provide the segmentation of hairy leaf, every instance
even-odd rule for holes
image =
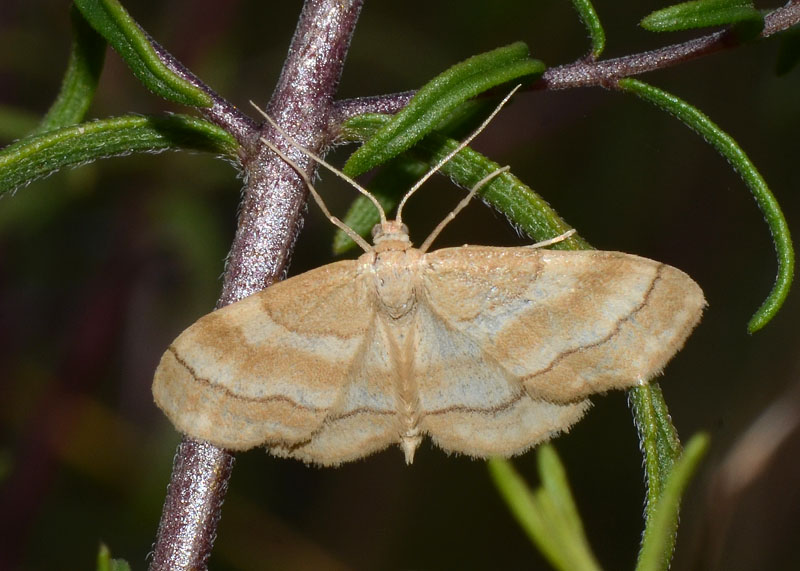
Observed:
[[[176,75],[162,62],[151,44],[152,40],[129,15],[117,0],[75,0],[75,4],[92,27],[104,37],[126,62],[136,77],[150,90],[165,99],[190,106],[207,107],[212,105],[212,99],[202,90]]]
[[[596,11],[590,0],[572,0],[573,4],[578,12],[580,18],[586,27],[591,39],[592,47],[590,55],[593,60],[598,59],[602,53],[605,47],[605,33]]]
[[[10,145],[0,151],[0,195],[18,188],[63,168],[80,165],[100,158],[124,155],[134,152],[159,152],[167,150],[188,149],[216,153],[235,158],[237,145],[232,136],[222,129],[202,119],[181,115],[171,115],[163,117],[150,117],[135,115],[129,115],[74,125],[25,138]]]
[[[617,82],[623,90],[630,92],[672,114],[698,133],[721,154],[725,157],[742,178],[753,195],[767,222],[775,245],[778,262],[778,270],[775,284],[767,298],[748,323],[748,331],[752,333],[764,327],[780,309],[788,295],[792,283],[795,263],[794,252],[788,225],[779,204],[758,170],[736,141],[698,109],[677,97],[655,87],[634,79],[625,79]]]
[[[35,132],[39,133],[77,123],[83,120],[93,99],[105,58],[106,40],[92,29],[73,5],[71,12],[73,42],[68,64],[59,94],[40,123]]]
[[[647,30],[656,32],[673,31],[718,26],[731,25],[741,23],[755,23],[757,32],[763,25],[763,18],[760,12],[755,9],[751,0],[694,0],[675,5],[653,12],[640,21],[640,25]]]
[[[709,440],[705,434],[698,434],[691,438],[682,454],[677,460],[669,474],[651,517],[649,517],[643,537],[642,546],[635,571],[665,571],[669,569],[674,549],[675,536],[677,531],[680,505],[683,494],[700,461],[708,448]]]
[[[652,518],[674,463],[681,453],[681,446],[677,433],[672,423],[660,388],[657,383],[649,383],[640,387],[636,387],[627,392],[639,435],[640,447],[644,455],[644,465],[647,482],[647,492],[645,512],[648,523]]]
[[[342,170],[350,176],[356,176],[377,166],[406,150],[432,130],[460,104],[486,90],[512,81],[527,82],[539,76],[545,69],[544,63],[529,58],[527,46],[521,42],[469,58],[454,66],[438,76],[419,90],[406,107],[394,116],[391,122],[385,125],[369,140],[350,157]]]

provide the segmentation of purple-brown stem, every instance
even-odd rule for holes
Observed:
[[[713,53],[742,45],[735,33],[730,30],[724,30],[684,42],[641,53],[608,60],[590,61],[582,59],[572,63],[547,69],[539,80],[528,89],[534,90],[556,90],[580,87],[611,86],[619,79],[673,66]],[[407,92],[337,101],[332,116],[331,130],[336,132],[341,124],[349,118],[365,113],[395,113],[404,107],[416,92]],[[792,0],[784,6],[765,15],[765,25],[759,37],[765,38],[800,23],[800,0]]]
[[[234,455],[205,442],[184,438],[179,445],[175,457],[172,474],[166,497],[150,567],[151,571],[184,570],[205,570],[212,549],[224,499],[233,465]]]
[[[218,122],[234,121],[244,145],[242,161],[247,177],[235,238],[227,261],[219,307],[232,303],[260,290],[281,278],[287,269],[289,254],[302,224],[301,212],[306,200],[307,189],[297,173],[248,133],[248,126],[238,111],[219,102],[205,116]],[[267,109],[283,128],[306,148],[319,152],[329,139],[328,124],[345,57],[363,0],[306,0],[280,79]],[[206,569],[233,462],[233,455],[210,444],[184,438],[177,451],[150,569],[154,571]],[[300,166],[310,171],[315,167],[308,158],[290,149],[286,149]],[[260,136],[271,137],[271,128],[262,128]]]
[[[604,61],[579,61],[571,64],[548,69],[532,88],[551,90],[592,86],[611,86],[619,79],[680,64],[713,53],[741,45],[741,42],[733,29],[726,29],[695,39],[654,50]],[[790,3],[765,15],[765,25],[759,37],[765,38],[800,22],[800,0],[792,0]]]

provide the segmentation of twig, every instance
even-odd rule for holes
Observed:
[[[159,571],[204,569],[212,548],[229,478],[232,470],[234,458],[232,454],[207,443],[184,438],[176,451],[171,479],[162,514],[150,569]]]
[[[287,265],[289,255],[302,223],[300,215],[306,199],[306,188],[298,174],[264,146],[253,150],[247,149],[242,160],[247,176],[237,231],[228,260],[219,307],[232,303],[262,289],[281,277]],[[306,148],[319,152],[330,136],[327,127],[346,52],[362,5],[362,0],[306,0],[277,88],[268,107],[269,114]],[[205,569],[216,533],[216,527],[233,461],[232,454],[208,444],[185,438],[178,449],[150,569],[154,571]],[[304,168],[313,170],[313,163],[298,155],[295,160]],[[271,128],[262,128],[260,135],[270,139]]]
[[[739,46],[741,42],[731,30],[724,30],[698,38],[650,51],[608,60],[588,61],[582,59],[567,65],[549,68],[536,83],[529,88],[533,90],[556,90],[580,87],[611,86],[619,79],[673,66],[713,53]],[[394,113],[406,105],[415,92],[408,92],[340,101],[336,102],[332,120],[337,122],[331,126],[332,131],[351,117],[365,113]],[[800,0],[792,0],[784,6],[765,15],[765,25],[759,37],[765,38],[800,23]]]
[[[680,64],[713,53],[739,46],[741,42],[732,30],[726,29],[693,40],[638,54],[602,61],[591,62],[582,60],[568,65],[550,68],[532,88],[552,90],[591,86],[609,86],[619,79]],[[794,0],[789,4],[765,15],[765,25],[759,37],[765,38],[800,22],[800,2]]]

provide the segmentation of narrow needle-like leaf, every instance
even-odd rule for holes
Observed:
[[[545,444],[536,449],[542,486],[532,491],[522,477],[508,460],[493,459],[488,462],[489,471],[498,490],[522,528],[555,568],[566,571],[598,571],[600,567],[592,552],[570,490],[564,467],[551,445]]]
[[[639,555],[636,571],[665,571],[669,569],[678,523],[680,505],[683,494],[700,461],[708,448],[709,440],[705,434],[697,434],[690,439],[683,453],[674,465],[655,508],[653,517],[649,518],[643,538],[642,548]]]
[[[83,120],[92,101],[103,65],[107,43],[86,21],[73,5],[71,12],[73,43],[67,67],[58,96],[34,132],[38,133],[78,123]]]
[[[591,39],[592,48],[590,53],[591,59],[595,60],[599,58],[605,47],[605,32],[595,9],[590,0],[572,0],[574,6],[578,12],[580,19],[586,27]]]
[[[528,47],[522,43],[516,43],[471,58],[452,67],[432,80],[420,89],[404,109],[392,117],[391,121],[382,127],[351,156],[342,170],[350,176],[357,176],[385,162],[409,148],[433,129],[463,102],[493,87],[513,81],[532,81],[546,69],[542,62],[528,58]]]
[[[674,95],[635,79],[625,79],[618,82],[620,88],[654,104],[677,117],[688,126],[697,132],[721,154],[725,157],[742,178],[753,195],[767,222],[774,241],[778,262],[778,270],[775,285],[766,299],[748,323],[748,331],[752,333],[764,327],[780,309],[788,294],[793,278],[795,260],[793,247],[787,223],[779,204],[756,167],[734,139],[713,122],[701,111]]]
[[[236,157],[237,144],[231,135],[222,129],[202,119],[180,115],[171,115],[164,117],[148,117],[136,115],[129,115],[114,118],[83,123],[47,132],[20,140],[0,150],[0,195],[18,188],[63,168],[80,165],[100,158],[123,155],[133,152],[156,152],[178,149],[197,150],[220,154],[232,159]]]
[[[150,39],[117,0],[75,0],[75,4],[89,23],[104,37],[125,61],[139,80],[149,89],[165,99],[187,105],[201,107],[210,107],[213,102],[210,96],[202,90],[175,74],[163,63],[150,43]]]
[[[763,17],[750,0],[695,0],[674,5],[654,12],[641,20],[640,25],[647,30],[657,32],[672,31],[738,24],[747,22],[754,25],[756,34],[763,26]]]
[[[640,446],[644,455],[644,465],[647,482],[646,515],[647,522],[651,519],[673,465],[681,452],[681,445],[676,431],[671,421],[660,387],[655,383],[650,383],[631,389],[628,393],[629,401],[632,408],[640,440]]]

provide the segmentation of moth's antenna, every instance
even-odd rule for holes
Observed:
[[[509,165],[498,169],[483,178],[475,184],[466,197],[462,199],[459,203],[437,226],[426,239],[420,247],[420,251],[425,253],[435,239],[448,223],[453,220],[458,213],[466,206],[477,192],[486,184],[499,175],[509,170]]]
[[[517,85],[503,99],[493,111],[481,124],[478,128],[463,141],[452,151],[443,158],[420,179],[415,184],[405,195],[400,202],[397,210],[396,221],[402,224],[402,210],[406,202],[412,194],[446,163],[449,161],[472,141],[476,137],[480,134],[508,101],[522,85]]]
[[[260,108],[252,101],[250,101],[251,105],[295,148],[316,162],[324,167],[337,176],[344,180],[373,202],[379,213],[381,224],[386,223],[386,215],[383,208],[376,198],[367,190],[350,177],[311,151],[305,148],[301,145],[269,116],[265,111]],[[262,142],[264,142],[274,150],[274,145],[271,145],[262,138]]]
[[[318,205],[326,217],[335,225],[343,231],[357,244],[366,252],[375,251],[364,239],[339,219],[331,214],[313,185],[307,173],[294,161],[272,143],[261,136],[260,140],[283,160],[287,163],[301,176]]]

